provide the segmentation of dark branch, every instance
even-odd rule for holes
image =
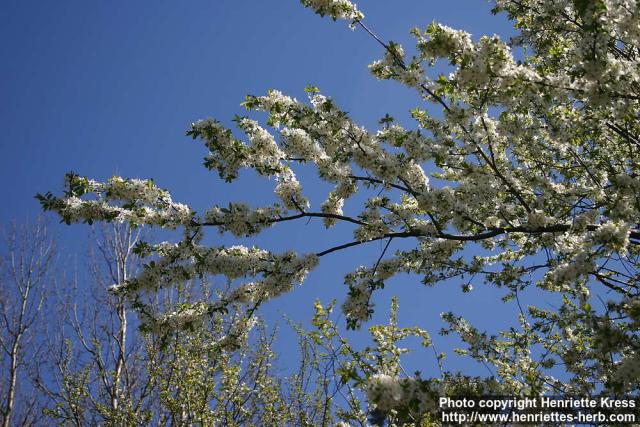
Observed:
[[[264,223],[276,223],[294,220],[306,217],[330,218],[344,221],[353,223],[359,225],[364,226],[368,225],[368,224],[357,219],[342,215],[328,213],[308,212],[303,212],[299,214],[283,217],[273,218],[267,219]],[[199,223],[195,222],[191,225],[196,226],[222,226],[226,224],[223,222],[207,222]]]
[[[328,254],[334,252],[351,247],[363,244],[381,240],[388,238],[403,237],[419,237],[420,235],[416,233],[404,232],[398,233],[388,233],[382,236],[374,238],[369,240],[361,241],[355,241],[344,244],[330,248],[321,252],[316,253],[316,256],[320,257]]]
[[[380,180],[375,178],[367,177],[363,177],[359,176],[349,175],[349,179],[350,178],[357,181],[365,181],[385,186],[387,186],[398,189],[402,191],[404,191],[411,194],[411,190],[405,187]]]
[[[495,228],[483,233],[466,235],[458,235],[446,233],[424,234],[416,232],[404,232],[388,233],[372,239],[363,241],[355,241],[330,248],[315,254],[319,257],[340,250],[359,245],[388,238],[401,238],[412,237],[439,238],[448,240],[463,241],[479,241],[505,234],[514,233],[524,233],[533,235],[547,233],[559,233],[569,231],[572,227],[569,225],[559,224],[543,227],[538,227],[534,228],[525,226],[518,226],[502,228]],[[629,234],[632,239],[640,239],[640,231],[633,230]],[[587,230],[592,231],[598,230],[599,226],[595,225],[587,226]],[[640,241],[632,241],[631,244],[640,244]]]

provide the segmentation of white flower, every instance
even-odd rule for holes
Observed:
[[[302,4],[315,10],[319,14],[323,16],[328,14],[331,18],[336,19],[359,20],[363,18],[364,16],[357,8],[355,3],[347,0],[302,0]]]
[[[383,411],[388,411],[399,405],[403,396],[403,391],[397,379],[388,375],[382,374],[374,374],[367,382],[367,395],[369,402],[375,404],[377,408]]]
[[[528,213],[527,225],[532,228],[541,228],[545,226],[551,222],[551,218],[546,215],[542,210],[536,209]]]
[[[635,355],[628,357],[623,358],[618,365],[614,375],[614,379],[622,383],[626,390],[627,389],[634,384],[636,384],[640,379],[640,354],[635,354]]]

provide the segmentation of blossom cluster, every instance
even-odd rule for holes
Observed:
[[[624,358],[618,365],[615,374],[615,379],[623,384],[624,390],[629,390],[640,381],[640,354],[635,353],[633,356]]]
[[[249,332],[254,328],[257,323],[256,317],[252,316],[247,317],[243,312],[236,312],[232,319],[225,335],[218,340],[215,344],[216,347],[224,351],[231,352],[239,349],[246,345],[249,336]]]
[[[154,250],[161,256],[158,260],[150,262],[139,275],[122,284],[112,288],[112,291],[129,296],[134,296],[144,292],[153,292],[163,287],[167,287],[200,277],[211,275],[221,275],[230,281],[241,278],[262,276],[262,279],[238,285],[219,300],[181,308],[170,314],[148,317],[144,320],[153,329],[168,327],[179,328],[186,324],[193,326],[214,312],[225,310],[229,304],[258,305],[289,291],[297,283],[302,283],[307,275],[317,264],[317,257],[313,254],[298,257],[295,253],[274,254],[262,249],[239,246],[209,248],[186,242],[175,244],[165,242],[154,246]]]
[[[379,410],[386,413],[403,408],[411,407],[418,413],[426,413],[433,411],[437,408],[437,402],[436,397],[431,389],[430,384],[418,378],[398,378],[383,374],[374,374],[367,380],[367,398],[369,403],[374,405]]]
[[[629,238],[630,224],[622,222],[616,222],[610,221],[600,225],[591,237],[594,245],[603,245],[611,250],[624,255],[625,254],[630,243]]]
[[[282,209],[278,206],[253,209],[244,203],[232,203],[226,208],[215,206],[207,210],[204,215],[204,223],[217,226],[220,233],[229,232],[236,236],[248,236],[256,234],[265,228],[273,224],[274,220],[280,217],[282,213]]]
[[[173,202],[169,193],[155,185],[152,180],[126,179],[116,176],[103,183],[73,174],[68,174],[66,182],[68,189],[64,197],[56,197],[49,193],[37,196],[44,209],[53,211],[59,214],[66,223],[104,221],[128,222],[135,225],[156,225],[173,229],[177,227],[191,227],[195,213],[189,206],[181,203]],[[93,199],[81,198],[88,195],[94,195]]]
[[[299,257],[293,252],[287,252],[283,254],[273,254],[268,251],[254,247],[250,248],[243,246],[217,247],[207,247],[184,241],[177,244],[171,244],[167,243],[156,246],[158,253],[162,255],[158,260],[151,263],[136,277],[127,282],[124,288],[129,292],[135,292],[153,290],[166,286],[179,283],[199,276],[212,275],[222,275],[231,280],[263,273],[266,279],[263,283],[268,287],[266,294],[272,296],[282,293],[282,288],[288,289],[292,283],[301,282],[309,271],[314,268],[317,263],[317,257],[312,254]]]
[[[322,16],[328,15],[333,19],[345,19],[353,21],[361,20],[364,16],[357,8],[356,4],[348,0],[301,0],[301,3],[305,6],[316,10],[314,11]]]
[[[174,330],[181,330],[198,327],[209,312],[208,306],[203,302],[199,302],[194,304],[184,304],[175,311],[163,314],[154,319],[147,319],[147,327],[157,333],[159,333]]]

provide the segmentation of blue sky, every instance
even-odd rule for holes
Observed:
[[[350,31],[345,23],[322,19],[293,0],[230,1],[220,0],[112,2],[4,0],[0,3],[0,116],[2,154],[0,158],[1,223],[35,216],[40,210],[33,196],[37,192],[61,192],[64,173],[71,170],[101,180],[116,174],[129,177],[153,178],[157,184],[171,191],[174,198],[201,210],[215,203],[244,200],[256,205],[272,202],[272,183],[246,172],[238,182],[228,186],[201,166],[204,148],[184,135],[191,121],[212,116],[230,125],[234,114],[244,114],[239,104],[246,94],[263,94],[271,87],[302,99],[306,84],[318,85],[357,121],[373,129],[378,119],[388,113],[410,126],[408,110],[423,103],[416,94],[392,82],[379,82],[369,75],[366,65],[383,55],[379,46],[362,31]],[[387,40],[395,40],[410,48],[410,27],[425,28],[433,20],[472,32],[475,39],[483,34],[513,34],[504,16],[492,17],[489,2],[462,0],[436,1],[360,1],[368,25]],[[395,279],[375,300],[383,319],[392,294],[400,295],[401,323],[406,326],[420,325],[434,333],[441,327],[437,316],[444,310],[456,310],[493,327],[513,318],[513,306],[502,306],[494,291],[480,289],[463,295],[457,283],[426,290],[414,276]],[[361,264],[373,264],[382,249],[377,243],[327,258],[303,287],[265,307],[267,319],[280,319],[283,311],[297,321],[309,320],[313,299],[342,301],[347,293],[341,276]],[[318,250],[351,240],[348,226],[326,232],[319,221],[272,228],[252,242],[273,249]],[[86,243],[86,226],[54,226],[63,246],[80,252]],[[423,354],[409,361],[411,368],[433,373],[435,364]],[[311,174],[303,174],[303,183],[309,192],[322,194],[326,189],[315,184]],[[284,333],[278,345],[281,354],[293,345],[291,334]],[[212,233],[212,244],[234,243],[228,236],[217,237]],[[495,304],[502,316],[486,316]]]

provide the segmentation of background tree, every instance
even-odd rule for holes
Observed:
[[[30,398],[22,403],[33,408],[22,424],[38,420],[45,424],[134,426],[143,425],[292,425],[303,426],[332,425],[334,408],[327,390],[308,382],[318,364],[318,354],[302,354],[298,376],[290,378],[279,371],[276,355],[271,348],[275,335],[255,316],[247,316],[242,306],[233,316],[244,326],[238,332],[238,324],[220,313],[211,317],[203,327],[157,334],[141,331],[123,296],[110,294],[107,289],[115,283],[122,283],[141,268],[140,259],[132,252],[143,232],[122,224],[113,224],[93,229],[89,237],[88,271],[78,270],[72,278],[52,274],[60,286],[50,287],[40,294],[53,309],[34,332],[35,339],[21,347],[23,354],[40,348],[42,355],[25,367],[23,374]],[[168,310],[189,305],[208,296],[211,287],[206,280],[193,280],[175,289],[169,289],[154,295],[148,305]],[[16,295],[4,300],[6,305],[16,305]]]
[[[75,276],[60,279],[65,285],[49,292],[49,299],[54,309],[46,328],[46,348],[49,355],[37,371],[37,388],[52,401],[45,412],[51,418],[66,425],[106,424],[111,425],[142,425],[151,421],[152,413],[154,384],[147,372],[146,339],[129,326],[135,320],[124,299],[108,293],[105,289],[115,283],[122,283],[135,274],[141,263],[132,252],[141,232],[119,223],[92,230],[87,261],[88,271],[76,268]]]
[[[37,332],[43,325],[43,315],[47,310],[44,306],[47,295],[55,284],[55,271],[56,247],[43,221],[39,220],[32,224],[19,225],[15,223],[4,230],[4,246],[0,260],[0,313],[2,321],[0,328],[0,397],[1,401],[0,418],[4,427],[15,425],[34,425],[42,416],[43,401],[31,391],[31,375],[46,356]]]
[[[266,113],[268,129],[249,117],[235,118],[246,143],[213,119],[195,122],[187,133],[207,146],[205,166],[232,182],[245,167],[276,181],[277,204],[257,208],[241,203],[213,207],[199,215],[150,181],[114,177],[103,184],[74,174],[67,175],[65,196],[40,195],[43,208],[57,212],[67,223],[98,220],[147,224],[185,231],[180,243],[140,244],[140,253],[159,257],[138,276],[112,289],[132,300],[148,330],[190,329],[234,304],[245,304],[251,314],[262,302],[285,293],[325,256],[376,241],[386,241],[382,255],[369,267],[359,267],[344,278],[350,294],[342,306],[349,327],[356,328],[371,317],[374,292],[396,273],[418,274],[426,286],[456,279],[467,292],[478,282],[504,289],[506,298],[519,306],[518,326],[491,337],[453,313],[444,313],[445,333],[456,332],[466,344],[465,353],[495,368],[495,379],[445,375],[440,378],[405,378],[400,374],[368,373],[366,382],[373,411],[389,414],[407,405],[409,382],[445,395],[458,393],[534,395],[542,393],[589,395],[626,392],[637,396],[640,374],[638,329],[639,313],[637,260],[640,240],[639,120],[640,80],[638,61],[640,34],[637,3],[619,0],[541,2],[497,0],[494,12],[507,12],[519,34],[507,43],[495,35],[474,39],[467,33],[432,22],[425,31],[413,29],[417,47],[412,57],[398,44],[384,41],[365,25],[364,15],[348,0],[303,0],[302,4],[334,19],[345,19],[370,35],[384,48],[384,57],[369,66],[377,78],[392,79],[414,90],[423,104],[412,111],[416,129],[404,129],[389,115],[380,120],[380,127],[375,133],[360,126],[317,88],[308,86],[308,104],[271,89],[265,96],[249,96],[243,104],[248,110]],[[241,237],[253,236],[276,223],[321,217],[328,229],[339,222],[353,225],[353,240],[308,254],[274,253],[253,247],[210,247],[201,243],[206,226]],[[221,294],[162,313],[143,303],[142,296],[205,275],[222,275],[232,281],[247,279]],[[295,173],[303,163],[315,166],[319,179],[335,186],[317,208],[306,198]],[[520,294],[536,289],[561,301],[557,309],[521,306]],[[413,247],[400,246],[392,255],[389,250],[399,239],[413,242]],[[424,408],[432,408],[432,393],[421,393]],[[358,207],[354,195],[362,192],[367,201]],[[445,75],[437,71],[444,60],[451,72]],[[379,400],[390,395],[398,397],[391,402]]]

